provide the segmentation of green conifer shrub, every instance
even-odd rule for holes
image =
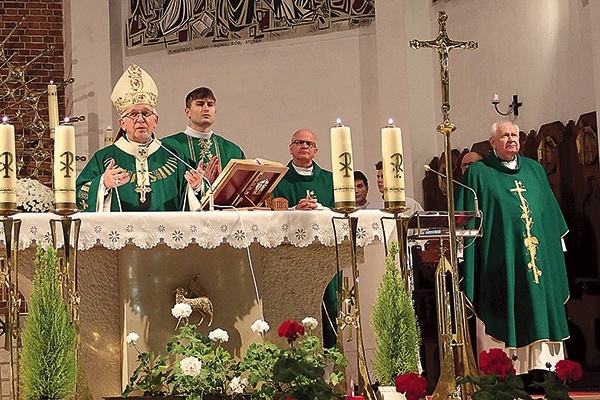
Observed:
[[[375,334],[376,348],[373,360],[373,368],[380,384],[384,386],[393,386],[396,377],[401,374],[411,372],[418,373],[419,363],[419,350],[421,342],[420,331],[417,318],[414,310],[411,295],[405,288],[405,284],[395,262],[399,250],[397,241],[391,241],[386,260],[386,269],[376,296],[372,312],[372,324]]]
[[[51,399],[68,398],[74,396],[77,376],[76,345],[76,329],[70,318],[68,308],[63,301],[61,294],[58,273],[58,260],[56,250],[52,247],[44,249],[40,246],[37,250],[35,264],[37,268],[34,277],[33,290],[29,303],[29,314],[26,319],[22,337],[22,347],[20,355],[20,376],[23,394],[25,399]]]

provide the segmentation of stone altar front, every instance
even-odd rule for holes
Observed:
[[[226,346],[233,354],[240,355],[258,337],[249,329],[252,322],[262,317],[272,325],[266,339],[284,346],[285,341],[277,337],[276,329],[282,321],[313,316],[321,322],[321,299],[325,287],[336,271],[333,218],[340,215],[329,211],[218,211],[197,213],[162,212],[150,213],[81,213],[73,216],[82,220],[78,252],[79,289],[81,297],[80,322],[83,368],[93,398],[119,395],[133,369],[137,353],[123,341],[129,331],[137,331],[141,337],[138,346],[141,350],[164,351],[166,343],[174,332],[177,321],[169,312],[174,303],[174,289],[179,286],[188,287],[190,279],[199,274],[204,288],[216,308],[212,327],[207,327],[208,319],[200,326],[205,334],[218,327],[228,331],[230,339]],[[55,214],[23,214],[15,216],[22,220],[19,248],[20,287],[26,299],[30,296],[35,246],[39,243],[50,243],[50,219],[59,219]],[[374,209],[356,212],[358,218],[357,243],[361,247],[380,242],[382,235],[381,218],[384,214]],[[341,248],[342,268],[351,265],[347,220],[336,219],[336,232]],[[370,316],[369,300],[365,299],[363,306]],[[377,263],[383,270],[383,251]],[[379,273],[369,276],[378,283]],[[62,247],[62,232],[58,232],[59,243]],[[255,291],[252,270],[258,286]],[[365,339],[368,351],[370,339]]]

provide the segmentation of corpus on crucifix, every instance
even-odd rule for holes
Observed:
[[[415,39],[409,42],[412,49],[418,49],[422,47],[427,48],[432,48],[438,52],[440,65],[442,89],[442,103],[443,125],[438,126],[438,131],[445,134],[445,129],[452,128],[451,132],[457,128],[449,122],[449,112],[450,108],[449,97],[449,78],[448,59],[450,51],[456,48],[467,49],[477,49],[478,43],[474,41],[465,41],[461,42],[450,39],[447,34],[446,22],[448,18],[445,11],[440,11],[438,19],[439,28],[438,35],[435,39],[427,41],[423,41]]]

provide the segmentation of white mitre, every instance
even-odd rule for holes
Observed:
[[[137,104],[147,104],[154,108],[158,99],[158,89],[152,77],[144,70],[136,64],[131,64],[118,80],[111,95],[111,99],[119,115],[123,116],[126,110],[130,107]]]

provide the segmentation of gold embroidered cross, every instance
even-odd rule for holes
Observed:
[[[137,186],[135,190],[140,196],[140,203],[145,203],[146,201],[146,194],[151,192],[151,187],[149,186],[144,185],[142,186]]]
[[[518,195],[521,203],[520,207],[521,209],[521,218],[524,223],[526,231],[525,233],[524,244],[528,251],[530,256],[530,260],[528,264],[528,269],[532,271],[534,283],[539,284],[539,278],[542,274],[542,272],[537,266],[536,261],[537,247],[539,246],[539,242],[537,238],[530,233],[534,222],[531,216],[531,211],[528,202],[524,196],[523,193],[527,191],[521,181],[515,180],[515,188],[509,190]]]

